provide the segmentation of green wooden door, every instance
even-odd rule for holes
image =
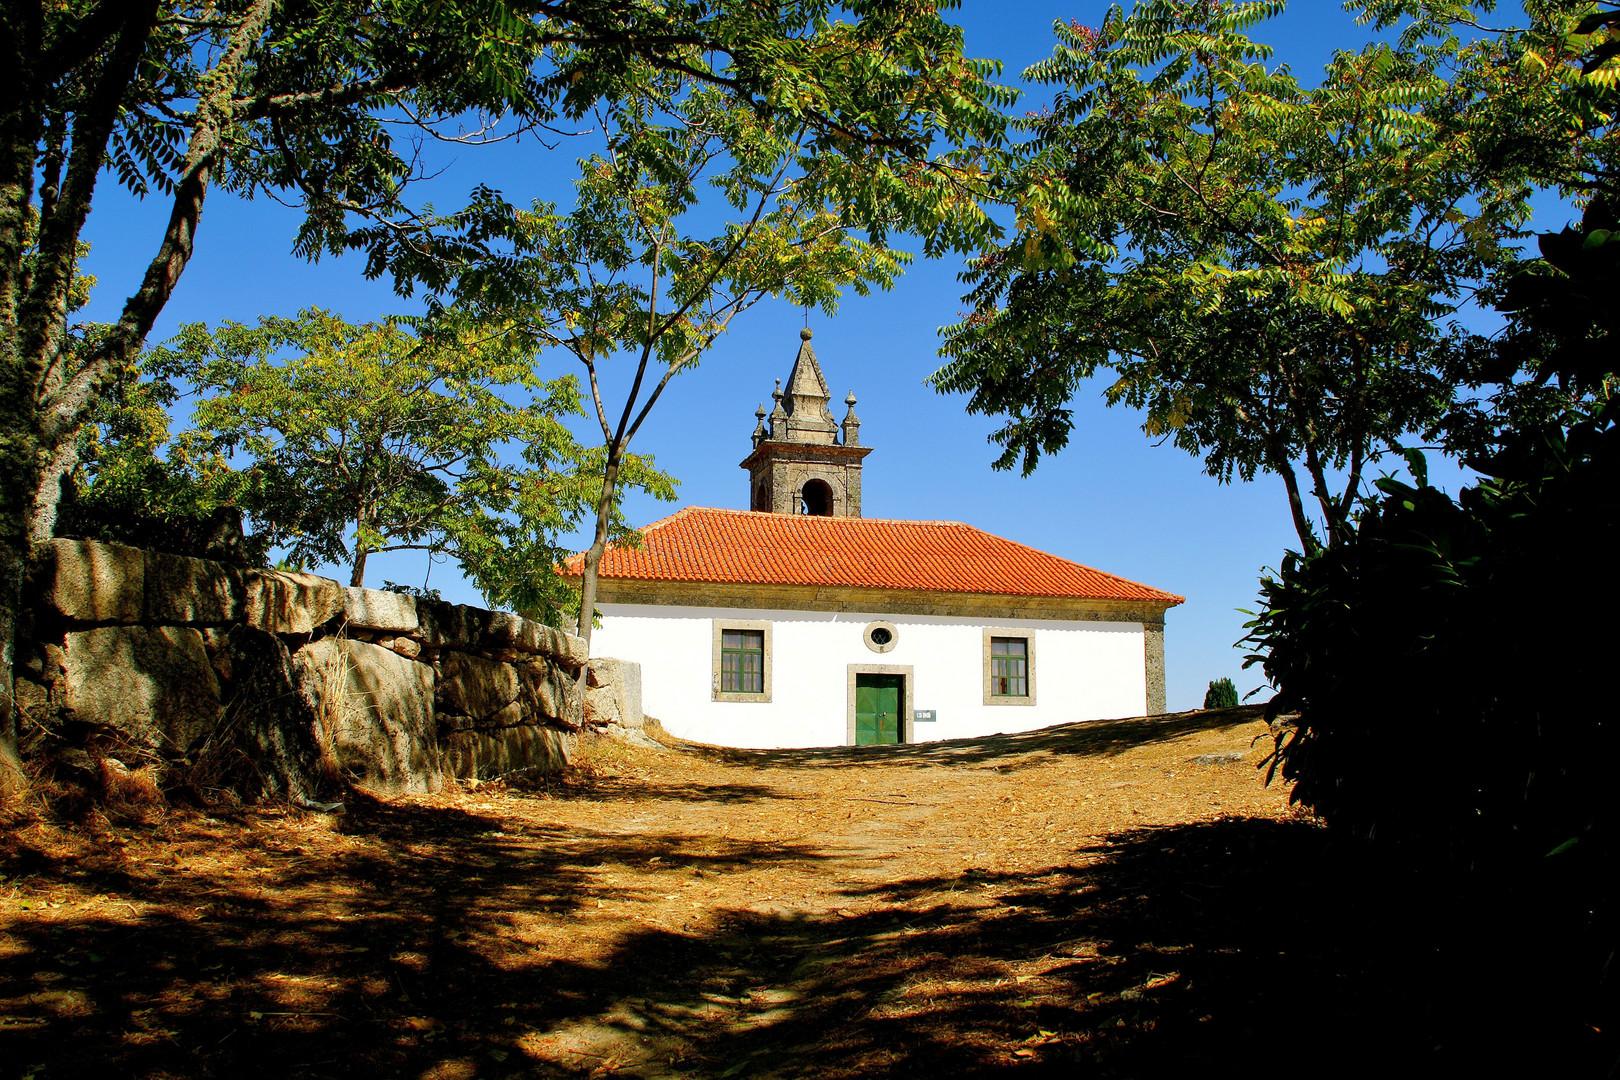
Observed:
[[[902,704],[903,676],[897,675],[856,674],[856,745],[880,745],[900,743],[900,715]]]

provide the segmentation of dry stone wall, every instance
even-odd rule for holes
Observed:
[[[30,577],[31,606],[15,687],[19,705],[33,725],[71,743],[124,745],[254,794],[317,798],[351,781],[386,792],[429,792],[453,778],[481,778],[558,768],[567,763],[568,733],[583,724],[641,726],[639,666],[615,661],[590,661],[582,692],[580,676],[588,661],[585,642],[569,633],[511,614],[357,588],[312,575],[244,567],[90,541],[57,540],[47,547]]]

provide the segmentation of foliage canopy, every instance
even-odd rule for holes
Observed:
[[[1490,875],[1485,887],[1511,889],[1554,935],[1583,997],[1587,1031],[1612,1033],[1616,1002],[1612,963],[1620,938],[1620,823],[1605,766],[1618,752],[1609,691],[1602,674],[1620,645],[1614,622],[1613,552],[1620,539],[1620,434],[1614,295],[1620,283],[1620,177],[1613,136],[1620,109],[1620,11],[1614,4],[1526,3],[1530,25],[1458,48],[1456,32],[1477,30],[1476,4],[1391,2],[1370,6],[1381,21],[1408,17],[1402,46],[1423,55],[1452,55],[1456,82],[1481,91],[1443,121],[1470,131],[1482,146],[1532,162],[1534,182],[1559,189],[1585,204],[1580,222],[1538,237],[1539,254],[1503,269],[1487,293],[1507,319],[1502,334],[1462,341],[1455,370],[1465,392],[1439,425],[1444,445],[1485,474],[1454,499],[1428,486],[1423,455],[1407,452],[1416,487],[1384,477],[1358,508],[1353,530],[1334,549],[1284,558],[1280,572],[1262,582],[1264,606],[1246,639],[1277,692],[1271,712],[1298,711],[1297,725],[1279,735],[1271,766],[1294,783],[1294,796],[1342,830],[1423,865]]]
[[[1369,463],[1419,434],[1441,437],[1479,386],[1515,378],[1450,319],[1477,299],[1492,302],[1513,267],[1535,185],[1586,191],[1613,152],[1612,116],[1593,102],[1612,80],[1607,66],[1583,75],[1571,58],[1607,33],[1581,23],[1594,4],[1534,3],[1536,31],[1462,40],[1450,18],[1467,6],[1373,2],[1361,10],[1380,29],[1399,22],[1406,34],[1337,53],[1314,88],[1269,62],[1270,50],[1248,33],[1283,4],[1145,0],[1128,12],[1112,8],[1097,28],[1060,24],[1055,54],[1025,74],[1058,90],[1050,108],[1019,123],[1028,138],[1004,190],[1019,212],[1017,236],[983,252],[967,273],[972,310],[946,333],[938,389],[969,393],[972,411],[1007,416],[998,466],[1028,469],[1066,443],[1074,421],[1071,400],[1091,376],[1112,371],[1105,399],[1145,410],[1144,430],[1203,457],[1207,472],[1223,481],[1269,471],[1282,477],[1303,551],[1345,538]]]
[[[574,207],[564,212],[546,203],[515,215],[509,234],[516,268],[471,281],[453,304],[435,309],[432,325],[456,332],[498,335],[536,350],[557,350],[579,363],[602,439],[595,536],[584,561],[579,633],[589,639],[594,611],[595,577],[629,462],[629,446],[672,378],[693,368],[736,317],[769,295],[832,312],[842,289],[888,288],[910,256],[857,234],[901,219],[875,215],[863,231],[831,192],[839,165],[812,152],[804,125],[764,117],[713,89],[672,77],[650,83],[648,97],[602,121],[615,132],[604,151],[581,160]]]
[[[581,408],[577,381],[570,376],[546,381],[535,376],[532,355],[511,351],[509,338],[426,343],[397,324],[353,325],[316,308],[291,319],[264,317],[255,328],[229,322],[215,331],[188,324],[170,344],[150,352],[149,365],[186,383],[199,394],[190,430],[177,439],[178,451],[190,459],[247,460],[235,487],[260,534],[297,563],[334,562],[351,566],[351,585],[363,585],[369,554],[410,549],[450,553],[490,600],[550,613],[566,607],[554,570],[561,554],[554,537],[575,527],[586,505],[594,505],[589,480],[596,457],[577,443],[563,422]],[[630,461],[627,481],[670,497],[670,483],[644,459]]]
[[[766,6],[735,0],[709,4],[494,0],[452,5],[433,0],[314,0],[290,5],[264,0],[8,1],[0,9],[0,468],[11,480],[0,494],[0,666],[10,670],[23,567],[32,544],[52,535],[62,480],[73,472],[80,430],[103,386],[131,362],[186,269],[211,189],[294,202],[305,212],[294,246],[304,256],[358,250],[370,276],[388,275],[404,296],[420,289],[452,298],[467,285],[484,292],[510,263],[514,209],[499,192],[481,188],[449,219],[412,203],[406,192],[419,170],[401,128],[467,144],[519,133],[557,137],[598,106],[634,104],[660,78],[711,89],[765,122],[801,130],[800,154],[820,166],[815,186],[838,211],[876,235],[908,228],[936,247],[977,242],[994,229],[973,198],[1001,128],[993,66],[963,57],[960,32],[930,3],[809,0]],[[104,171],[137,194],[162,198],[171,208],[138,288],[95,348],[69,349],[67,313],[79,240]],[[19,777],[9,699],[0,710],[0,781],[9,787]]]

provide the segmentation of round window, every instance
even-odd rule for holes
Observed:
[[[868,624],[864,631],[863,639],[868,649],[878,653],[886,653],[893,649],[897,641],[898,631],[892,623],[880,621]]]

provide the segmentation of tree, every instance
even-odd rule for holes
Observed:
[[[1102,370],[1114,373],[1104,398],[1146,410],[1144,430],[1203,457],[1206,470],[1221,481],[1269,472],[1281,477],[1302,551],[1344,540],[1369,464],[1440,424],[1457,399],[1456,363],[1467,338],[1446,321],[1517,259],[1515,244],[1548,135],[1534,116],[1512,129],[1459,122],[1492,88],[1473,77],[1449,78],[1462,46],[1426,50],[1378,41],[1334,56],[1319,87],[1308,89],[1246,32],[1283,3],[1144,0],[1129,13],[1111,8],[1098,28],[1058,25],[1059,48],[1025,76],[1060,89],[1051,108],[1021,123],[1029,138],[1005,192],[1018,209],[1018,235],[981,255],[965,275],[972,310],[946,332],[937,389],[970,394],[969,410],[1009,417],[995,438],[1005,449],[997,466],[1031,468],[1066,443],[1074,421],[1070,402],[1085,380]]]
[[[583,561],[578,633],[589,642],[594,619],[597,576],[630,462],[629,447],[672,378],[691,369],[738,315],[770,295],[833,312],[842,289],[888,288],[910,257],[881,241],[892,230],[919,232],[930,252],[987,238],[994,228],[973,197],[983,188],[982,147],[950,150],[938,160],[899,167],[880,151],[857,163],[829,152],[825,135],[793,115],[767,113],[680,73],[649,77],[640,96],[599,117],[599,127],[613,132],[604,152],[581,160],[575,207],[564,214],[548,203],[516,216],[508,235],[520,272],[464,283],[452,306],[438,308],[432,321],[454,333],[495,332],[522,338],[537,349],[560,349],[580,364],[587,377],[590,402],[603,439],[593,539]],[[892,83],[913,94],[911,69],[924,67],[930,53],[880,55],[870,27],[827,31],[877,86]],[[1011,99],[975,82],[976,99],[958,102],[963,118],[906,119],[911,144],[925,146],[933,123],[949,134],[994,140],[1000,125],[983,101]],[[618,401],[604,388],[603,373],[617,360],[630,367],[629,388]],[[730,214],[718,216],[704,188],[718,189]],[[952,35],[929,49],[959,49]]]
[[[1211,680],[1206,691],[1203,707],[1207,709],[1216,709],[1235,708],[1239,706],[1240,700],[1235,686],[1229,677],[1223,677],[1218,680]]]
[[[440,313],[440,326],[465,318],[498,320],[504,333],[571,356],[586,374],[592,411],[602,435],[592,543],[584,560],[577,632],[589,641],[593,624],[597,574],[630,463],[630,444],[673,377],[691,369],[736,316],[767,296],[787,294],[800,304],[834,308],[840,288],[888,287],[906,256],[852,237],[843,215],[812,190],[819,166],[812,163],[788,179],[805,150],[802,142],[728,103],[714,91],[698,87],[679,101],[668,95],[659,105],[677,118],[670,124],[645,113],[615,119],[616,136],[606,153],[582,161],[576,206],[566,214],[544,204],[522,218],[527,289],[520,298],[503,291],[483,306],[463,295],[459,309]],[[710,212],[700,201],[705,179],[720,185],[740,217],[700,233]],[[621,401],[613,399],[602,378],[615,363],[627,363],[632,373]],[[710,176],[716,157],[730,155],[729,166]],[[764,165],[775,169],[775,176],[760,176]]]
[[[858,175],[869,210],[912,164],[923,171],[933,135],[952,136],[988,116],[984,71],[961,58],[959,34],[931,6],[876,0],[849,5],[852,24],[830,24],[827,2],[615,5],[589,0],[500,1],[447,5],[434,0],[314,0],[288,5],[267,0],[5,1],[0,15],[0,469],[8,478],[0,504],[0,780],[8,791],[21,782],[9,685],[22,575],[32,544],[52,534],[62,478],[72,473],[77,436],[99,387],[134,355],[180,280],[193,250],[205,201],[215,185],[245,197],[267,194],[300,201],[306,214],[294,248],[308,258],[348,250],[364,251],[369,275],[391,274],[399,291],[455,292],[465,269],[488,254],[513,217],[500,193],[481,189],[452,227],[411,207],[405,193],[415,167],[391,136],[394,123],[415,124],[437,137],[473,141],[504,120],[504,133],[536,132],[563,118],[583,116],[596,101],[626,101],[658,73],[675,73],[749,106],[757,115],[804,128],[811,151],[843,164],[828,169],[830,186],[854,195]],[[96,349],[65,349],[73,263],[96,184],[105,170],[138,194],[164,197],[171,211],[140,285]],[[928,174],[944,198],[961,191],[961,176],[943,168]]]
[[[1620,165],[1613,138],[1620,111],[1620,10],[1612,4],[1553,2],[1527,4],[1527,27],[1479,32],[1474,3],[1389,1],[1368,5],[1382,29],[1407,18],[1402,48],[1453,59],[1456,83],[1474,88],[1465,107],[1444,118],[1495,156],[1508,144],[1534,164],[1535,180],[1585,202],[1581,222],[1538,237],[1539,254],[1508,266],[1490,292],[1508,322],[1500,336],[1469,340],[1467,389],[1494,391],[1460,400],[1443,422],[1448,447],[1486,474],[1454,499],[1428,486],[1422,455],[1412,456],[1415,488],[1386,477],[1360,507],[1355,530],[1338,550],[1285,558],[1280,574],[1262,582],[1265,603],[1247,638],[1277,691],[1272,710],[1300,710],[1300,724],[1279,741],[1274,766],[1297,784],[1294,797],[1362,836],[1466,862],[1538,861],[1572,835],[1602,855],[1581,872],[1608,892],[1616,846],[1615,817],[1601,765],[1613,756],[1614,731],[1604,712],[1607,689],[1585,677],[1614,653],[1612,549],[1620,535],[1620,430],[1614,297],[1620,278]],[[1556,641],[1527,648],[1506,627],[1558,625]],[[1423,793],[1407,791],[1410,754],[1433,763]],[[1383,744],[1392,721],[1412,733],[1406,756],[1390,756]],[[1548,581],[1583,581],[1579,593],[1545,586]],[[1456,36],[1464,28],[1481,34],[1464,46]]]
[[[181,393],[174,380],[182,373],[158,362],[158,354],[145,350],[110,374],[79,432],[76,450],[77,468],[63,481],[55,531],[57,536],[100,540],[197,557],[264,563],[267,548],[261,538],[240,536],[240,509],[246,477],[208,448],[171,440],[172,413]],[[86,348],[105,327],[80,328]]]
[[[1581,221],[1537,237],[1538,254],[1508,266],[1487,294],[1507,320],[1500,335],[1468,339],[1454,369],[1468,391],[1442,421],[1443,445],[1484,474],[1454,498],[1428,486],[1421,455],[1412,455],[1414,487],[1385,477],[1359,507],[1351,536],[1332,549],[1283,559],[1280,572],[1261,582],[1264,604],[1246,639],[1277,692],[1267,711],[1296,711],[1298,721],[1280,734],[1270,764],[1330,827],[1421,867],[1464,873],[1470,892],[1502,895],[1542,937],[1536,952],[1553,961],[1544,983],[1574,988],[1567,1009],[1592,1036],[1586,1046],[1552,1046],[1550,1056],[1586,1057],[1567,1072],[1610,1068],[1615,1060],[1614,956],[1620,944],[1620,820],[1608,765],[1619,751],[1608,683],[1600,676],[1620,647],[1612,555],[1620,539],[1620,413],[1615,291],[1620,287],[1620,170],[1614,128],[1620,113],[1620,8],[1611,3],[1527,2],[1525,26],[1491,29],[1479,22],[1486,6],[1440,0],[1370,4],[1383,29],[1403,19],[1402,48],[1452,58],[1455,82],[1475,88],[1465,104],[1439,120],[1471,133],[1486,168],[1511,152],[1532,163],[1533,180],[1582,204]],[[1557,627],[1543,639],[1525,628]]]
[[[515,339],[501,336],[442,344],[422,341],[395,323],[353,325],[315,308],[294,319],[264,317],[255,328],[230,322],[212,333],[200,324],[187,325],[169,346],[152,351],[152,367],[177,373],[202,395],[180,444],[195,456],[246,457],[241,498],[263,538],[298,561],[347,562],[352,586],[363,586],[368,556],[401,549],[451,553],[491,600],[530,590],[534,606],[555,607],[556,534],[574,527],[589,501],[592,455],[578,444],[562,421],[581,410],[577,381],[571,376],[541,382],[529,354],[509,351]],[[670,482],[642,458],[628,462],[633,482],[672,498]]]

